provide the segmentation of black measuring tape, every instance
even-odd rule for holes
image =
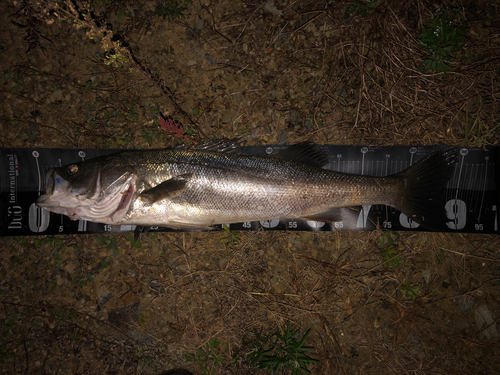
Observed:
[[[134,225],[107,225],[80,220],[74,221],[63,215],[51,213],[38,207],[34,203],[45,187],[45,176],[48,169],[124,150],[88,149],[38,149],[0,148],[0,235],[7,236],[121,232],[127,232],[135,229]],[[498,147],[477,148],[457,147],[459,158],[452,176],[447,185],[443,199],[448,215],[447,232],[499,233],[498,220],[500,177],[496,170],[500,162],[500,151]],[[342,209],[342,221],[329,223],[292,218],[239,223],[227,225],[233,230],[343,231],[347,230],[368,231],[379,228],[396,231],[419,231],[424,229],[396,209],[382,205],[369,205]],[[324,168],[339,172],[371,176],[388,176],[404,169],[445,146],[387,146],[377,147],[325,145],[320,147],[328,156],[328,163]],[[287,147],[279,145],[242,147],[243,153],[249,155],[271,155]],[[173,229],[152,227],[151,231],[177,231]]]

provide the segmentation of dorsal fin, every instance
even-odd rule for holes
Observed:
[[[217,152],[236,155],[242,155],[242,150],[240,140],[239,138],[234,138],[230,139],[213,140],[205,142],[195,145],[191,145],[181,144],[173,146],[172,148],[179,149],[193,149],[203,151]]]
[[[275,154],[271,154],[269,157],[291,160],[297,162],[304,163],[313,166],[318,167],[322,167],[328,163],[328,158],[326,154],[322,151],[318,145],[313,142],[304,142],[292,145],[291,145],[285,149],[280,151]]]

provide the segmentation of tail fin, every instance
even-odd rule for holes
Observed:
[[[446,216],[445,203],[443,200],[443,192],[454,170],[454,166],[458,159],[458,154],[457,150],[453,148],[436,151],[435,153],[419,161],[412,166],[393,176],[404,178],[405,182],[405,189],[400,200],[402,206],[397,208],[410,218],[422,226],[427,229],[438,231],[447,229],[446,223],[450,220]]]

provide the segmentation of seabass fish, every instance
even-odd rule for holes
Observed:
[[[439,191],[444,188],[452,173],[457,159],[456,149],[448,149],[437,152],[401,172],[385,177],[373,177],[340,173],[322,169],[328,159],[314,143],[301,143],[289,147],[273,156],[261,157],[239,155],[211,150],[176,148],[149,150],[126,151],[73,164],[48,171],[46,193],[37,199],[37,205],[53,212],[66,215],[75,220],[80,219],[107,224],[133,224],[141,226],[160,226],[185,229],[206,229],[215,224],[243,222],[269,219],[298,218],[322,221],[339,221],[339,207],[382,204],[395,207],[427,229],[439,230],[444,228],[447,220],[444,205],[439,202]]]

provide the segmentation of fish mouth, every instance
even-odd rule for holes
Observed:
[[[55,170],[51,169],[47,174],[46,190],[44,194],[38,197],[36,201],[36,205],[49,211],[67,216],[72,220],[84,220],[108,224],[113,224],[117,223],[124,218],[131,205],[136,192],[136,180],[134,176],[123,176],[110,186],[104,189],[101,188],[101,175],[99,170],[95,192],[93,196],[87,197],[71,193],[70,183],[59,175]]]
[[[68,199],[63,199],[67,193],[68,187],[68,182],[56,173],[55,169],[49,169],[47,173],[46,180],[45,194],[41,195],[37,198],[35,202],[38,207],[44,208],[50,211],[59,213],[63,213],[58,208],[64,207],[61,205],[62,201],[66,201]],[[57,189],[55,188],[57,185]]]

